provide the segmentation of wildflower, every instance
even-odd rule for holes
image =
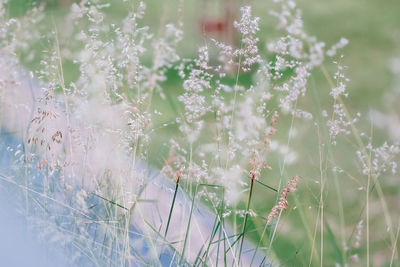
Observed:
[[[354,248],[358,248],[360,247],[360,243],[362,234],[363,226],[363,220],[360,220],[357,225],[356,228],[356,233],[354,243]]]
[[[334,80],[338,81],[337,82],[337,87],[331,89],[330,95],[336,100],[340,95],[342,95],[346,97],[348,96],[348,93],[346,91],[346,82],[347,84],[350,80],[345,76],[344,71],[347,67],[345,66],[343,66],[336,62],[333,62],[338,65],[337,66],[338,70],[337,71],[334,75]]]
[[[288,200],[287,200],[289,193],[294,192],[297,190],[297,185],[300,178],[299,176],[295,176],[295,177],[289,180],[286,187],[283,190],[279,199],[278,204],[273,207],[267,218],[267,224],[269,225],[275,217],[279,215],[279,213],[286,209],[288,206]]]
[[[351,133],[350,129],[350,126],[358,121],[361,115],[360,113],[357,113],[355,117],[353,119],[349,120],[347,118],[345,109],[343,104],[339,104],[337,103],[332,107],[334,108],[333,113],[333,115],[331,119],[327,121],[327,126],[328,126],[332,144],[335,145],[337,136],[341,133],[348,135]]]
[[[360,261],[359,255],[358,254],[354,254],[350,256],[351,260],[353,264],[358,264]]]
[[[341,39],[328,50],[327,50],[326,54],[330,57],[332,57],[336,55],[337,51],[338,50],[343,48],[348,45],[349,41],[349,40],[343,37]]]
[[[362,172],[365,175],[371,174],[378,178],[383,172],[390,170],[393,175],[397,172],[397,163],[394,159],[396,155],[400,154],[400,144],[398,143],[390,145],[385,141],[381,146],[377,147],[373,147],[370,142],[366,147],[367,150],[371,157],[370,159],[366,154],[359,151],[356,152],[358,158],[361,164]]]
[[[242,67],[244,71],[249,71],[251,66],[256,63],[259,63],[261,59],[260,55],[258,54],[258,50],[257,43],[259,39],[256,36],[256,34],[259,30],[259,26],[258,26],[260,18],[258,17],[252,17],[251,10],[251,6],[245,6],[240,9],[242,16],[239,22],[235,21],[233,26],[243,35],[241,40],[242,44],[241,48],[233,53],[235,56],[239,56],[243,57],[243,61],[241,63]]]

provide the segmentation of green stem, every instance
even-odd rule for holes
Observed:
[[[254,181],[254,176],[251,177],[250,190],[247,205],[245,217],[242,234],[242,238],[240,246],[238,260],[238,264],[240,264],[241,255],[244,241],[245,235],[245,231],[247,223],[248,217],[248,213],[250,206],[253,189]]]
[[[172,214],[176,198],[177,192],[178,192],[179,184],[180,177],[178,176],[176,181],[176,185],[174,194],[170,210],[167,224],[164,236],[166,238],[168,231],[169,227]]]
[[[178,265],[181,265],[183,260],[184,260],[184,257],[187,243],[190,229],[191,225],[191,221],[194,207],[195,200],[198,188],[198,183],[197,183],[192,199],[191,207],[189,216],[188,223],[186,231],[184,243],[182,251],[181,259],[180,260],[180,264]]]

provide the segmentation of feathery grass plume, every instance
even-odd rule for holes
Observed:
[[[299,175],[294,177],[287,182],[287,186],[285,187],[281,193],[278,203],[274,206],[269,214],[268,213],[267,220],[267,225],[271,224],[272,220],[279,215],[282,211],[286,210],[289,204],[287,199],[290,193],[293,192],[297,191],[297,185],[300,179]]]

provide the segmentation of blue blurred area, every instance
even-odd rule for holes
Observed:
[[[15,266],[38,267],[69,266],[65,261],[62,256],[57,254],[53,249],[51,250],[46,244],[40,243],[36,236],[28,230],[27,222],[24,217],[20,216],[16,211],[15,204],[9,200],[13,198],[2,184],[1,186],[0,193],[1,194],[0,201],[0,266]]]
[[[22,190],[15,185],[4,180],[3,176],[10,177],[14,175],[12,157],[13,153],[6,148],[9,147],[17,147],[17,141],[9,134],[2,132],[0,135],[0,175],[2,175],[0,182],[0,266],[31,267],[40,267],[69,266],[64,258],[59,254],[55,248],[55,244],[51,244],[52,248],[50,248],[50,244],[45,244],[39,241],[37,235],[29,230],[28,222],[21,208],[21,198],[19,198]]]
[[[73,259],[69,256],[76,250],[66,239],[55,243],[43,237],[42,233],[53,230],[46,229],[46,222],[38,226],[29,224],[35,221],[46,221],[46,218],[38,218],[46,214],[35,209],[37,204],[33,203],[34,198],[38,202],[46,203],[46,200],[30,192],[27,199],[24,198],[24,187],[21,170],[23,167],[18,164],[21,153],[17,154],[16,151],[23,150],[17,139],[10,133],[2,131],[0,135],[0,266],[52,267],[77,266],[115,265],[122,260],[116,258],[112,261],[107,263],[104,259],[98,258],[97,265],[89,258],[84,256]],[[53,215],[52,219],[57,220],[65,229],[88,238],[95,243],[101,243],[104,237],[97,234],[98,224],[94,223],[83,232],[74,228],[73,223],[68,219],[69,210],[58,207],[50,204],[46,212],[50,214],[48,219]],[[43,183],[39,173],[32,168],[28,169],[29,187],[40,194]],[[159,259],[162,266],[168,266],[172,263],[177,263],[177,259],[173,257],[171,250],[166,247],[161,254]],[[92,214],[88,214],[95,220],[100,218],[96,217],[102,213],[102,202],[92,196],[86,200],[96,207],[91,210]],[[141,246],[134,248],[134,254],[145,260],[149,252],[148,246],[145,241]],[[140,229],[132,226],[130,237],[133,241],[143,239],[143,234]],[[140,266],[139,261],[133,260],[129,266]],[[93,245],[92,250],[98,252],[99,248]],[[55,193],[61,189],[54,185]],[[51,221],[47,221],[48,227],[52,227]],[[115,253],[114,257],[118,257],[118,253]]]
[[[159,255],[153,258],[149,242],[145,237],[142,225],[131,224],[129,233],[132,257],[129,263],[121,255],[121,244],[114,238],[111,243],[105,241],[111,238],[101,223],[104,219],[104,213],[110,221],[117,221],[119,216],[106,211],[107,202],[92,194],[88,194],[84,201],[90,208],[83,212],[77,212],[81,208],[75,199],[76,195],[68,193],[56,177],[50,177],[50,183],[51,191],[43,195],[44,182],[43,173],[36,170],[35,159],[31,165],[24,163],[23,148],[14,136],[3,131],[0,135],[0,267],[5,266],[49,267],[80,266],[140,266],[147,265],[176,266],[180,265],[189,266],[187,262],[181,260],[172,247],[165,244],[162,236],[154,236]],[[160,176],[158,171],[153,170],[146,165],[138,163],[136,168],[147,172],[146,176],[148,185],[154,187],[155,191],[161,193],[157,188],[173,189],[173,184]],[[204,229],[212,230],[215,216],[204,206],[199,203],[193,210],[193,215]],[[191,200],[190,196],[179,190],[177,196],[177,202],[181,210],[189,214]],[[157,203],[150,202],[142,206],[157,214],[161,214]],[[248,258],[253,255],[250,244],[245,242],[243,251],[250,250],[243,256]],[[255,258],[255,262],[263,262],[263,255],[258,253]],[[83,189],[76,187],[73,191],[77,194]],[[226,230],[229,236],[231,231],[227,226]],[[187,226],[187,217],[183,223]],[[30,190],[25,196],[26,188]],[[168,201],[173,197],[168,195]],[[140,216],[136,213],[131,216]],[[231,242],[235,239],[233,235]]]

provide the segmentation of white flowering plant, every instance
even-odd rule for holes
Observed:
[[[31,230],[65,256],[70,264],[78,266],[274,266],[330,265],[346,266],[350,264],[395,266],[399,258],[398,178],[397,169],[400,150],[398,110],[392,100],[384,111],[358,109],[352,105],[349,68],[345,66],[346,48],[353,40],[342,37],[329,46],[310,33],[303,21],[302,12],[294,0],[274,0],[261,10],[261,4],[239,6],[235,1],[225,1],[227,18],[208,22],[202,19],[196,39],[190,7],[197,4],[184,1],[165,1],[170,10],[158,18],[151,14],[152,2],[89,0],[27,4],[28,10],[19,15],[10,14],[16,3],[0,0],[0,75],[1,183],[3,190],[18,189],[15,199]],[[56,17],[51,8],[64,6]],[[399,99],[399,95],[388,90],[389,98]],[[396,73],[396,64],[393,60],[392,69]]]

